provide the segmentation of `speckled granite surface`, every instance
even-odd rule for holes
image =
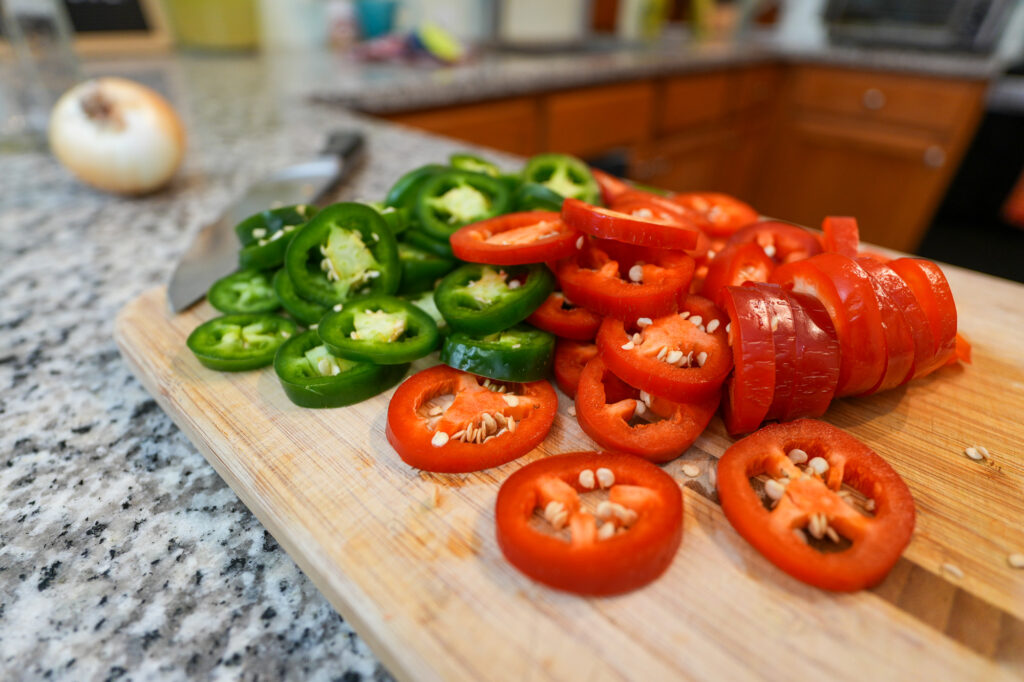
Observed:
[[[139,200],[116,199],[81,187],[45,155],[0,156],[0,479],[0,679],[134,680],[180,678],[347,680],[388,678],[387,672],[127,371],[111,337],[114,314],[130,298],[165,279],[193,233],[243,187],[268,170],[314,154],[328,128],[357,124],[368,133],[369,163],[341,196],[378,198],[404,169],[443,158],[457,146],[394,127],[356,121],[335,109],[306,106],[288,94],[300,78],[255,61],[209,60],[134,67],[129,74],[169,91],[183,109],[191,135],[186,167],[169,191]]]

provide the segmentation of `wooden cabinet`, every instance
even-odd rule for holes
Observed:
[[[917,247],[974,130],[981,111],[984,84],[820,67],[794,67],[782,96],[786,102],[769,151],[756,181],[754,203],[764,214],[812,226],[818,226],[825,215],[833,214],[857,216],[863,241],[911,252]]]
[[[655,95],[653,83],[649,81],[631,83],[553,94],[545,97],[542,103],[545,125],[544,146],[545,150],[585,156],[597,154],[619,147],[629,147],[650,138]]]
[[[475,104],[393,115],[388,117],[392,121],[438,134],[521,155],[531,155],[540,151],[539,136],[539,108],[536,99],[524,97]]]

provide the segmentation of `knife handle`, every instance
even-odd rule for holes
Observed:
[[[322,151],[322,156],[340,156],[345,160],[349,160],[361,154],[365,145],[365,138],[361,132],[353,131],[336,131],[329,134],[328,138]]]

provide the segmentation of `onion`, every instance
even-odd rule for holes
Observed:
[[[82,181],[99,189],[122,194],[140,194],[152,191],[166,184],[181,163],[185,146],[185,132],[179,117],[167,101],[155,91],[129,80],[117,78],[101,78],[84,82],[72,88],[59,99],[52,112],[49,129],[50,147],[60,162]]]

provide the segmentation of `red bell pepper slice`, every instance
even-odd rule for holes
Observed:
[[[771,314],[767,301],[758,290],[748,287],[726,287],[721,296],[722,306],[731,320],[728,332],[729,344],[733,351],[734,372],[726,382],[722,402],[723,420],[728,432],[735,435],[754,431],[766,417],[774,396],[775,376],[775,354],[773,333],[771,329]]]
[[[852,258],[857,258],[859,245],[859,229],[856,219],[852,217],[845,217],[829,216],[824,219],[822,226],[824,251],[836,253]]]
[[[822,252],[821,242],[815,234],[800,226],[773,220],[757,222],[740,229],[729,238],[727,245],[755,243],[777,264],[782,264],[807,259]]]
[[[654,395],[676,401],[688,401],[719,394],[721,385],[732,368],[732,353],[728,345],[725,329],[728,319],[723,312],[702,296],[691,295],[686,298],[681,313],[643,321],[642,325],[635,321],[628,323],[610,318],[605,319],[598,333],[597,344],[604,363],[613,373],[629,384]]]
[[[575,401],[578,422],[583,431],[603,447],[639,456],[654,462],[665,462],[676,458],[688,449],[704,430],[717,410],[720,396],[716,394],[690,402],[675,402],[643,393],[629,386],[608,370],[600,356],[589,361],[581,375]],[[640,419],[644,415],[662,417],[649,423]],[[624,392],[630,397],[621,397]]]
[[[736,531],[773,564],[797,579],[825,590],[853,591],[873,586],[882,580],[899,558],[910,539],[916,518],[911,493],[897,472],[860,440],[834,426],[815,420],[800,420],[790,423],[770,425],[732,445],[719,460],[716,484],[724,513]],[[765,503],[751,484],[751,479],[766,474],[771,480],[765,483]],[[840,490],[844,483],[868,500],[873,515],[848,492]],[[809,458],[807,467],[800,467],[788,455],[796,450],[804,451],[797,459]],[[828,464],[824,474],[818,474],[815,465]],[[826,546],[839,551],[821,551]]]
[[[796,332],[796,354],[795,381],[789,407],[779,419],[786,421],[803,417],[819,417],[826,412],[834,396],[838,383],[841,359],[839,342],[831,319],[823,304],[815,297],[794,291],[784,291],[794,312],[794,321]]]
[[[553,371],[556,384],[561,391],[571,398],[575,398],[582,372],[587,363],[599,354],[596,344],[589,342],[584,342],[565,339],[559,339],[556,343],[553,362]]]
[[[795,314],[791,301],[780,286],[773,284],[748,282],[744,286],[760,291],[768,306],[775,358],[775,378],[772,401],[765,418],[769,420],[784,418],[788,413],[793,398],[797,377],[797,346]]]
[[[835,253],[824,253],[810,259],[780,266],[769,280],[786,288],[815,296],[824,304],[834,324],[841,346],[841,368],[836,397],[862,394],[876,385],[882,377],[886,367],[886,344],[879,303],[869,276],[855,260]]]
[[[587,309],[574,305],[568,301],[563,293],[555,291],[525,320],[531,324],[562,338],[584,341],[589,341],[594,338],[601,323],[601,317]]]
[[[600,188],[602,200],[605,205],[610,205],[619,195],[632,189],[628,183],[610,174],[595,168],[591,168],[591,173]]]
[[[645,246],[651,246],[673,249],[692,249],[698,241],[699,229],[693,223],[684,223],[683,219],[661,220],[653,217],[641,218],[609,209],[593,206],[577,199],[569,198],[562,205],[562,219],[572,228],[593,236]]]
[[[411,466],[428,471],[447,473],[467,473],[501,465],[525,454],[541,443],[551,428],[557,409],[557,396],[547,380],[521,384],[486,380],[481,385],[479,377],[439,364],[411,376],[395,391],[388,408],[386,436],[403,461]],[[453,396],[452,402],[444,406],[444,396]]]
[[[930,261],[916,258],[899,258],[888,263],[912,290],[927,319],[933,335],[933,353],[930,360],[916,365],[914,371],[914,378],[924,376],[945,365],[956,351],[957,313],[953,296],[947,281],[939,266]]]
[[[858,257],[857,261],[868,274],[879,300],[887,351],[886,370],[876,386],[868,390],[867,394],[888,390],[908,381],[913,376],[916,354],[915,334],[920,334],[921,329],[912,327],[908,317],[918,326],[923,316],[907,286],[899,287],[899,278],[890,267],[869,257]]]
[[[706,230],[712,237],[728,237],[741,228],[757,221],[759,217],[758,212],[748,204],[727,194],[708,192],[692,192],[673,195],[670,199],[681,206],[694,210],[703,216],[708,222]]]
[[[452,250],[455,256],[463,261],[496,265],[522,265],[562,259],[571,256],[581,235],[562,221],[558,213],[549,211],[530,211],[504,215],[464,226],[455,232],[450,239]]]
[[[947,364],[954,364],[957,362],[962,362],[966,364],[972,364],[972,347],[969,341],[958,332],[955,341],[955,354]]]
[[[556,273],[564,295],[575,303],[599,314],[624,319],[635,319],[639,317],[656,317],[676,311],[679,297],[686,291],[693,274],[692,261],[688,270],[682,267],[663,267],[652,263],[634,264],[613,260],[602,250],[589,242],[571,258],[559,262],[556,266]]]
[[[683,499],[677,483],[657,466],[626,454],[581,452],[546,457],[530,463],[509,476],[498,491],[495,513],[497,542],[506,559],[526,576],[556,589],[587,595],[609,595],[627,592],[652,582],[670,566],[682,539]],[[581,496],[591,491],[607,489],[607,500],[589,512]],[[543,532],[534,518],[541,511],[551,532]]]
[[[720,304],[719,298],[726,286],[740,286],[746,282],[767,282],[776,266],[773,261],[757,243],[746,242],[726,246],[710,261],[705,279],[700,292],[705,297]]]

